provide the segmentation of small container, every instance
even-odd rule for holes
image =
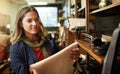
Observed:
[[[103,7],[107,6],[108,2],[108,0],[101,0],[99,3],[99,8],[103,8]]]

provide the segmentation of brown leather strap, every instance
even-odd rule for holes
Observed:
[[[117,44],[119,40],[120,28],[116,28],[118,29],[115,29],[113,33],[112,38],[110,45],[108,49],[108,51],[105,57],[103,65],[102,74],[111,74],[112,66],[113,66],[113,62],[116,57],[115,54],[116,56],[115,52],[117,52]]]

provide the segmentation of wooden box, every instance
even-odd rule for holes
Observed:
[[[120,2],[120,0],[112,0],[112,3],[116,3]]]

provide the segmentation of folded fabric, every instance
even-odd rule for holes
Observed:
[[[71,59],[69,54],[72,49],[78,46],[76,41],[75,43],[73,43],[60,51],[57,53],[43,60],[31,65],[30,67],[33,72],[33,74],[73,74],[73,60]]]

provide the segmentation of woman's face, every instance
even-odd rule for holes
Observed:
[[[25,34],[27,37],[35,35],[38,33],[40,23],[39,18],[36,12],[32,11],[27,13],[26,14],[23,19],[22,22],[22,24],[21,24],[24,30]]]

